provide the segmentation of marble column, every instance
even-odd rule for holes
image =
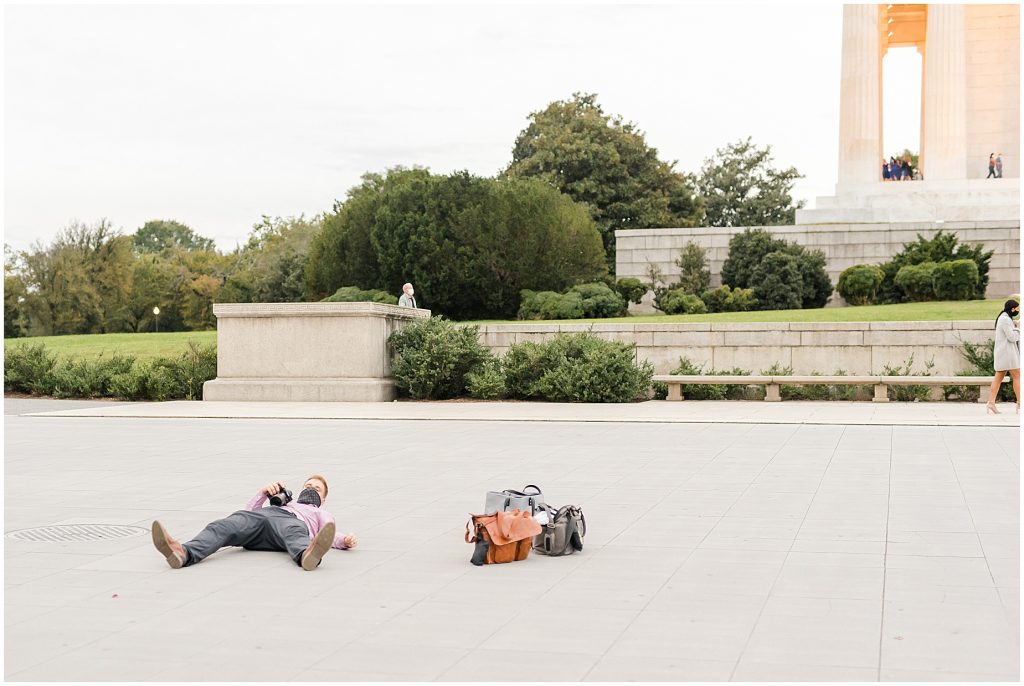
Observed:
[[[876,4],[848,4],[843,6],[843,23],[839,147],[839,189],[849,189],[880,181],[881,159],[881,119],[880,115],[881,95],[880,6]]]
[[[947,5],[929,4],[928,8],[924,66],[922,139],[922,170],[925,180],[966,179],[967,136],[966,131],[966,51],[965,10],[964,5]]]

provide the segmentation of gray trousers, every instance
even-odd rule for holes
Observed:
[[[185,566],[196,564],[223,547],[238,546],[248,550],[285,551],[301,566],[302,555],[310,544],[309,530],[306,524],[291,513],[278,507],[270,506],[256,511],[240,510],[224,518],[210,523],[197,535],[183,546],[186,552]]]

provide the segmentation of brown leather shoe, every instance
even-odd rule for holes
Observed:
[[[185,552],[181,544],[175,539],[168,534],[160,522],[154,520],[151,532],[154,545],[159,552],[164,555],[169,566],[173,569],[178,569],[183,566],[185,559]]]
[[[304,570],[311,571],[317,567],[326,553],[331,548],[335,534],[336,528],[334,522],[327,522],[311,541],[301,559],[301,565]]]

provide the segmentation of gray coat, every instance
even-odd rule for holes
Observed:
[[[416,302],[414,297],[407,294],[403,292],[399,299],[398,305],[401,307],[417,308]]]
[[[994,370],[1003,371],[1020,368],[1020,354],[1019,350],[1020,330],[1016,328],[1010,316],[1004,312],[998,318],[996,324],[994,350]]]

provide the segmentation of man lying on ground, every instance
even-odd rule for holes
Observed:
[[[152,527],[153,543],[172,569],[196,564],[224,546],[240,546],[248,550],[286,551],[297,564],[307,571],[315,569],[330,548],[347,549],[356,547],[358,540],[353,534],[335,536],[336,527],[334,517],[322,507],[329,490],[326,481],[321,475],[313,475],[307,479],[301,492],[295,500],[281,505],[263,506],[269,496],[276,496],[286,489],[280,480],[267,485],[249,501],[245,510],[240,510],[225,518],[212,522],[192,540],[182,544],[170,536],[159,521],[154,521]]]

